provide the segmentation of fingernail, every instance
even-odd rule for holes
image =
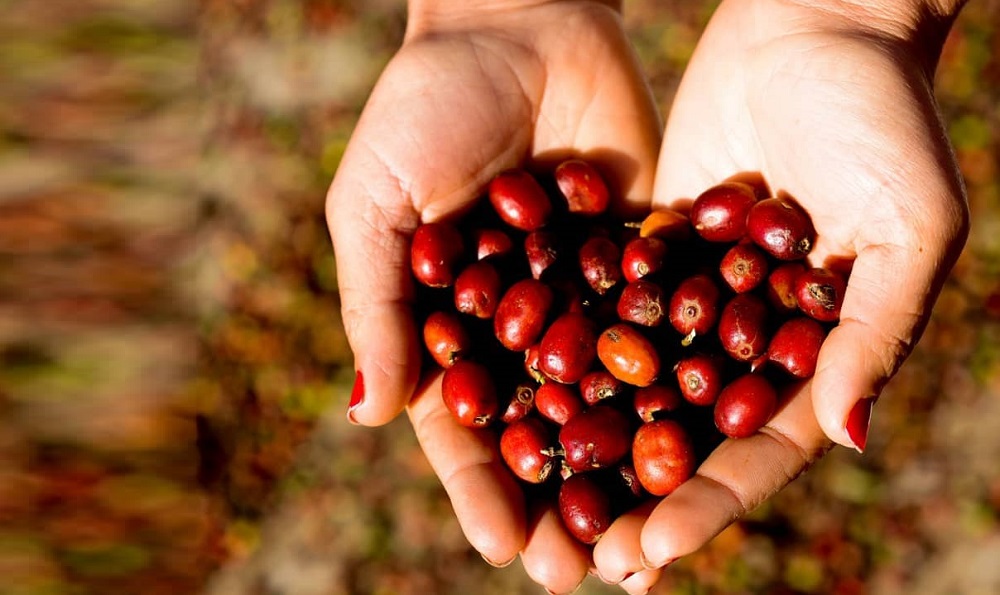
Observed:
[[[861,399],[854,405],[849,414],[847,419],[845,428],[855,448],[859,453],[863,453],[866,447],[872,407],[876,399],[875,397],[871,397]]]
[[[485,562],[492,566],[496,568],[504,568],[510,565],[516,558],[516,556],[504,562],[497,563],[490,559],[485,554],[481,554],[481,556]]]
[[[356,372],[356,379],[352,391],[347,416],[350,422],[355,424],[359,423],[354,419],[354,411],[363,403],[364,397],[364,384],[362,372],[360,370]]]
[[[653,565],[648,559],[642,551],[640,554],[640,562],[643,567],[650,570],[657,568],[657,566]]]
[[[649,570],[653,570],[663,568],[669,565],[674,562],[678,558],[669,558],[660,564],[654,564],[646,558],[645,554],[641,552],[640,555],[640,562],[645,569]]]

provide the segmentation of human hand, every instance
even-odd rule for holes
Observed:
[[[473,547],[495,563],[505,563],[520,554],[528,575],[553,592],[569,591],[582,581],[591,565],[590,552],[570,539],[553,510],[525,510],[524,495],[500,459],[495,442],[454,422],[440,400],[440,374],[420,380],[419,345],[411,307],[414,294],[409,262],[409,241],[417,224],[454,216],[470,206],[497,172],[516,166],[548,168],[568,155],[582,156],[599,167],[618,192],[618,209],[649,208],[662,125],[612,2],[453,2],[412,2],[405,43],[383,73],[364,110],[328,194],[328,221],[335,251],[345,329],[356,360],[357,380],[348,416],[356,423],[375,426],[391,420],[406,406],[421,445],[449,495],[462,528]]]
[[[932,71],[951,20],[913,1],[882,3],[877,13],[859,3],[770,0],[727,0],[717,9],[697,48],[673,103],[657,172],[654,204],[677,206],[735,172],[761,172],[773,191],[793,196],[811,215],[819,236],[809,260],[816,266],[850,267],[850,278],[839,323],[822,347],[815,376],[789,397],[789,401],[762,431],[749,439],[725,441],[701,466],[696,475],[651,510],[637,511],[612,526],[595,549],[595,562],[603,577],[614,581],[645,566],[658,568],[699,548],[718,532],[782,488],[835,443],[864,450],[872,403],[918,340],[942,284],[965,241],[969,221],[963,186],[932,94]],[[628,591],[643,592],[652,583],[631,581]]]

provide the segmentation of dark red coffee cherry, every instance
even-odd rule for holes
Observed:
[[[451,286],[455,279],[455,270],[463,254],[463,242],[461,234],[452,224],[444,222],[433,222],[420,225],[415,231],[411,246],[411,268],[416,279],[426,286],[439,288]]]
[[[471,340],[458,316],[450,312],[440,311],[431,314],[426,320],[423,327],[423,336],[425,346],[437,364],[444,368],[449,368],[457,361],[467,355],[471,349]]]
[[[517,229],[530,232],[540,228],[546,224],[552,212],[552,206],[543,188],[531,174],[524,170],[512,169],[500,173],[491,182],[488,189],[489,200],[502,220],[509,225]]]
[[[442,398],[446,406],[460,424],[467,427],[486,427],[497,417],[499,405],[493,380],[488,370],[484,365],[467,360],[459,360],[445,371],[442,381]]]
[[[658,284],[642,280],[628,283],[623,289],[617,304],[617,314],[621,320],[649,327],[659,326],[665,317],[667,306],[662,288]]]
[[[691,207],[690,218],[696,232],[707,240],[715,242],[735,242],[745,235],[747,228],[747,216],[756,199],[753,188],[749,185],[737,182],[724,182],[710,188],[697,197]]]
[[[719,319],[718,332],[723,348],[732,358],[742,362],[752,362],[765,353],[768,344],[767,321],[768,309],[762,299],[753,294],[739,294],[731,299],[725,306]]]
[[[576,388],[571,386],[555,382],[546,382],[535,391],[535,407],[542,416],[559,425],[563,425],[570,419],[584,410],[584,403]]]
[[[793,376],[803,379],[811,377],[815,372],[819,351],[828,333],[821,324],[812,318],[804,317],[798,317],[789,320],[782,324],[774,334],[767,349],[767,355],[768,361],[782,368]]]
[[[573,159],[562,162],[555,170],[554,177],[561,192],[566,199],[569,212],[587,216],[596,216],[605,212],[610,202],[610,192],[603,178],[594,166],[584,160]]]
[[[754,242],[772,256],[780,260],[796,260],[804,258],[813,249],[816,233],[811,220],[806,212],[792,201],[782,198],[769,198],[753,205],[747,217],[747,234]]]
[[[621,260],[621,253],[617,245],[607,237],[595,236],[587,240],[579,250],[579,265],[585,279],[592,289],[600,295],[604,295],[622,279],[623,275],[620,264]]]
[[[720,294],[718,287],[707,275],[697,274],[682,281],[672,295],[669,304],[669,318],[673,327],[685,337],[684,344],[690,344],[696,336],[708,334],[714,327],[718,319],[718,305]]]
[[[534,279],[540,279],[544,272],[555,263],[558,257],[557,240],[555,233],[547,230],[537,230],[526,235],[524,246],[531,274]]]
[[[633,386],[647,386],[653,383],[660,374],[660,359],[655,347],[641,332],[625,323],[618,323],[603,331],[597,341],[597,353],[598,357],[607,370],[618,379]]]
[[[579,472],[612,466],[628,454],[631,444],[631,433],[628,420],[623,413],[608,405],[596,405],[585,410],[572,418],[563,425],[559,433],[559,442],[564,452],[565,463],[573,472]]]
[[[454,285],[454,300],[456,309],[460,312],[482,319],[488,319],[493,317],[499,304],[503,288],[500,276],[495,267],[487,260],[473,262],[458,275]]]
[[[594,405],[601,401],[615,397],[624,393],[627,388],[626,384],[614,377],[611,373],[606,370],[595,370],[584,375],[579,381],[580,391],[584,402],[588,405]]]
[[[482,260],[494,256],[501,256],[511,253],[513,249],[513,242],[509,235],[503,231],[495,229],[481,229],[474,232],[473,237],[476,248],[477,259]]]
[[[500,438],[500,453],[507,466],[517,477],[526,482],[536,484],[546,482],[554,466],[552,455],[552,446],[547,428],[540,419],[528,416],[511,424],[504,429]]]
[[[645,423],[636,431],[632,446],[633,464],[643,488],[651,494],[657,496],[667,496],[694,474],[695,466],[695,454],[692,442],[685,428],[673,420],[657,420]]]
[[[675,372],[682,396],[688,401],[696,405],[705,406],[714,404],[723,387],[724,379],[724,360],[715,354],[697,353],[681,358],[675,367]]]
[[[501,417],[501,421],[507,424],[510,424],[526,417],[534,410],[536,384],[532,382],[523,382],[516,387],[507,407]]]
[[[671,412],[680,407],[684,400],[678,390],[672,387],[660,384],[654,384],[649,386],[636,389],[633,400],[633,405],[640,419],[645,422],[649,422],[659,418],[664,414]]]
[[[796,278],[795,289],[796,300],[800,309],[808,315],[820,321],[827,322],[833,322],[838,320],[846,289],[846,280],[839,274],[826,268],[810,268]]]
[[[536,342],[544,329],[554,297],[552,290],[542,282],[532,279],[524,279],[511,286],[502,297],[494,316],[494,329],[496,337],[503,346],[512,351],[523,351]]]
[[[610,526],[614,519],[612,503],[610,496],[601,485],[585,474],[575,474],[564,480],[560,487],[558,498],[558,506],[564,526],[574,538],[585,544],[595,544]]]
[[[655,237],[639,237],[628,242],[622,252],[622,270],[626,281],[633,282],[660,271],[664,266],[669,245],[663,240]]]
[[[777,394],[772,384],[764,377],[759,374],[750,373],[736,379],[723,389],[716,402],[714,412],[715,424],[722,433],[732,438],[743,438],[753,435],[770,420],[774,413],[777,402]]]
[[[547,377],[562,383],[576,383],[589,371],[596,356],[596,346],[597,340],[595,324],[588,316],[575,313],[566,313],[557,318],[544,333],[539,347],[539,368]]]
[[[798,303],[795,294],[796,281],[799,275],[806,271],[806,267],[800,260],[784,263],[772,270],[767,279],[766,286],[766,296],[771,307],[779,314],[790,314],[798,311]]]
[[[528,347],[524,352],[524,368],[526,373],[537,383],[542,383],[545,379],[545,375],[541,372],[539,360],[540,354],[540,345],[536,343]]]
[[[725,282],[737,293],[744,293],[752,290],[758,286],[764,281],[768,271],[767,259],[764,253],[754,245],[749,243],[741,243],[730,248],[723,257],[720,264],[720,273]]]

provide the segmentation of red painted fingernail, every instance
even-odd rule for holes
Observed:
[[[354,410],[361,405],[364,399],[364,384],[362,372],[360,370],[356,372],[356,379],[352,391],[347,415],[349,422],[357,424],[356,420],[354,418]]]
[[[872,408],[875,398],[863,398],[857,402],[851,410],[847,419],[845,428],[851,440],[858,452],[863,453],[866,447],[868,433]]]

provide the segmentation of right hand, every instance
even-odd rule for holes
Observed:
[[[528,575],[553,593],[575,589],[592,567],[591,553],[569,537],[553,509],[525,510],[523,493],[499,456],[495,440],[455,424],[441,402],[439,373],[420,380],[420,346],[411,307],[414,294],[408,253],[411,236],[418,224],[454,216],[473,204],[494,175],[510,167],[549,167],[570,155],[586,157],[605,173],[620,210],[648,209],[663,126],[615,8],[592,0],[567,2],[520,2],[526,6],[494,6],[499,3],[456,2],[448,11],[412,11],[405,42],[376,85],[355,130],[327,197],[327,218],[334,245],[345,329],[355,358],[358,382],[349,415],[356,424],[379,425],[391,420],[406,407],[420,443],[450,497],[458,519],[470,543],[487,559],[501,565],[520,554]]]

